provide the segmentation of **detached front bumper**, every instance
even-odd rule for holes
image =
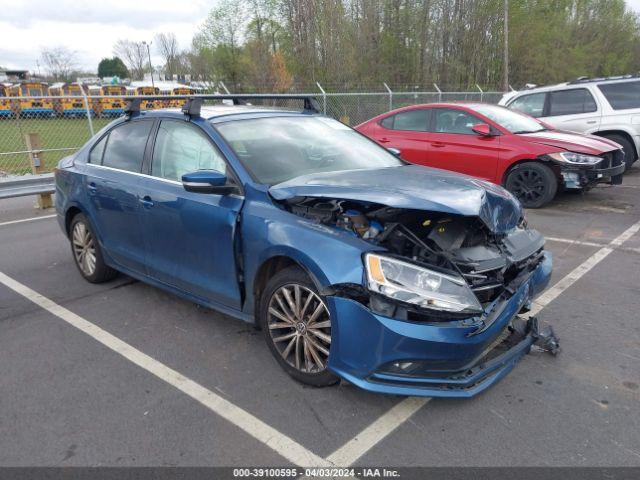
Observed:
[[[599,183],[618,184],[622,184],[623,175],[626,166],[624,162],[624,154],[620,151],[615,151],[604,154],[604,159],[594,167],[586,167],[563,165],[559,168],[564,182],[565,188],[571,189],[588,188]]]
[[[506,301],[500,305],[497,312],[485,312],[486,318],[492,320],[479,329],[479,322],[441,323],[421,323],[404,321],[377,315],[360,303],[350,299],[339,297],[329,297],[328,302],[332,317],[337,320],[332,324],[332,340],[329,364],[330,370],[363,389],[380,393],[436,397],[471,397],[491,386],[506,375],[541,336],[535,319],[523,321],[516,317],[519,311],[545,288],[550,279],[552,259],[546,252],[542,262]]]

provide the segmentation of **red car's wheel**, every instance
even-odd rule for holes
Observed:
[[[557,180],[553,171],[547,166],[537,162],[525,162],[515,166],[507,175],[505,183],[505,188],[515,195],[525,208],[539,208],[550,202],[555,196],[558,187]]]

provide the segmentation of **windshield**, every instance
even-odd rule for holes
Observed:
[[[258,182],[270,185],[276,184],[302,175],[325,172],[392,167],[404,165],[402,161],[384,149],[338,121],[323,117],[283,116],[233,121],[214,125],[233,149],[244,165]]]
[[[534,119],[518,112],[500,106],[492,105],[479,104],[472,106],[474,110],[490,119],[510,132],[515,134],[524,133],[531,133],[545,130],[544,126]]]

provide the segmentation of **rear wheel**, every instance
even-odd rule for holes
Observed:
[[[84,214],[79,213],[72,219],[70,227],[70,238],[71,248],[76,265],[82,276],[88,281],[92,283],[101,283],[112,279],[119,273],[105,264],[99,243],[88,220]]]
[[[298,381],[315,386],[327,386],[335,383],[340,379],[327,370],[331,340],[331,318],[325,302],[306,273],[298,267],[289,267],[277,273],[268,282],[260,301],[259,322],[270,350],[278,362],[287,373]]]
[[[623,147],[624,155],[624,161],[626,165],[625,168],[626,172],[636,160],[634,148],[630,141],[626,137],[619,135],[613,134],[609,134],[604,137],[619,144]]]
[[[556,195],[558,184],[555,174],[550,168],[543,164],[538,162],[524,162],[513,167],[509,172],[506,178],[505,187],[517,197],[524,207],[529,208],[539,208],[550,202]]]

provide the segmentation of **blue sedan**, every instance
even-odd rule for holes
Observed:
[[[60,161],[56,173],[56,205],[59,223],[70,242],[73,257],[81,275],[90,282],[107,282],[120,272],[229,315],[258,325],[276,361],[295,379],[314,386],[329,386],[342,378],[366,390],[390,394],[469,397],[499,381],[536,344],[555,353],[558,345],[551,331],[539,329],[535,317],[523,318],[533,298],[545,288],[551,275],[551,257],[540,234],[527,226],[519,201],[502,188],[471,177],[408,164],[340,122],[319,114],[308,97],[301,112],[249,106],[236,96],[233,105],[202,105],[202,98],[192,98],[182,110],[140,111],[134,100],[125,115],[106,126],[75,154]]]

